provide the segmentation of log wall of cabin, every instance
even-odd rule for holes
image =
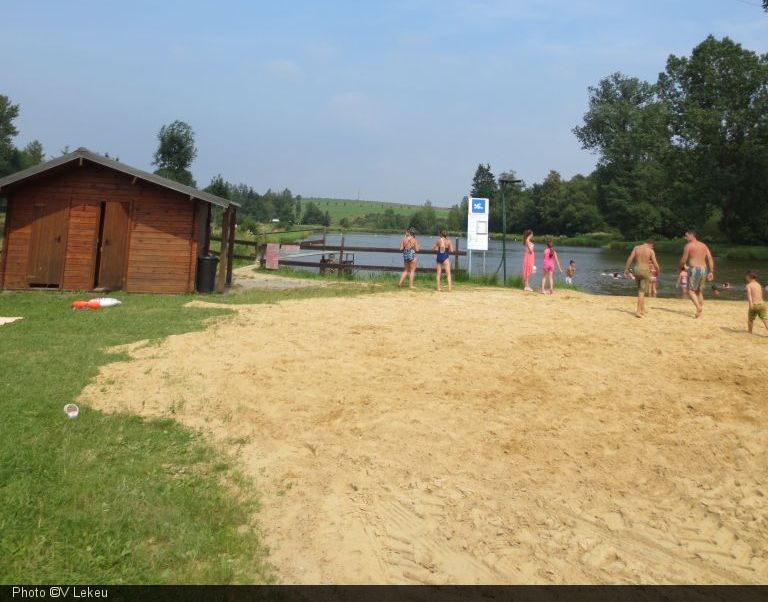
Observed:
[[[3,272],[0,284],[7,289],[28,289],[27,272],[35,200],[42,198],[62,198],[69,202],[68,231],[62,288],[69,290],[91,289],[94,285],[99,221],[102,202],[124,202],[130,204],[130,215],[125,276],[125,291],[178,293],[194,291],[197,251],[195,220],[196,201],[183,194],[135,179],[129,175],[85,161],[82,165],[73,163],[36,179],[21,183],[6,193],[8,200],[6,232],[2,262]]]

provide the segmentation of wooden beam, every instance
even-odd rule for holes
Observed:
[[[231,286],[232,282],[233,260],[235,241],[236,210],[233,206],[232,206],[231,211],[228,246],[227,255],[226,254],[227,261],[226,284],[227,286]]]
[[[221,245],[216,286],[216,292],[221,293],[225,291],[227,271],[229,241],[230,235],[231,208],[227,207],[223,214],[222,228]]]
[[[13,218],[13,212],[14,208],[12,199],[8,198],[6,204],[4,230],[2,242],[0,245],[2,252],[0,255],[0,291],[4,288],[6,277],[5,279],[5,274],[7,266],[8,246],[11,219]]]
[[[203,255],[206,256],[210,255],[211,228],[212,206],[209,202],[204,204],[207,206],[206,219],[205,233],[204,248]]]

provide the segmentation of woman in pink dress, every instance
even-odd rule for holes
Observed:
[[[535,263],[534,244],[532,240],[533,236],[533,231],[530,229],[526,229],[523,234],[523,247],[524,245],[523,258],[522,273],[524,289],[526,291],[530,291],[534,290],[529,286],[530,277],[533,272]]]

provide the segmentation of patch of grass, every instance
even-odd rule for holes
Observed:
[[[307,203],[311,202],[318,206],[323,212],[327,211],[331,219],[331,227],[338,227],[340,220],[345,217],[352,223],[355,218],[371,213],[383,213],[388,209],[392,209],[395,214],[409,216],[422,208],[422,204],[409,204],[363,200],[306,197],[302,199],[302,206],[306,206]],[[447,219],[450,208],[433,206],[438,219]]]
[[[124,305],[92,312],[71,312],[69,302],[83,295],[48,293],[1,293],[0,315],[23,316],[25,320],[1,327],[0,336],[0,508],[0,580],[4,583],[33,582],[78,583],[194,583],[267,582],[271,580],[258,534],[249,526],[258,504],[253,486],[247,479],[236,479],[227,462],[189,431],[171,420],[146,420],[130,415],[106,415],[83,405],[78,419],[68,421],[61,408],[74,400],[103,364],[125,357],[103,353],[106,347],[202,329],[206,319],[227,314],[225,309],[182,309],[191,296],[135,295],[115,294]]]
[[[341,280],[338,286],[298,287],[284,290],[261,288],[254,288],[226,296],[202,295],[198,298],[204,301],[209,300],[216,303],[229,304],[234,305],[264,303],[268,304],[294,300],[301,300],[315,298],[331,298],[355,296],[377,293],[382,291],[382,283],[378,281],[351,283],[346,287]]]

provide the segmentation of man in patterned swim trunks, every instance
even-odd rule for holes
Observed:
[[[714,260],[707,245],[698,240],[696,234],[693,230],[687,230],[684,235],[686,242],[680,262],[680,267],[688,266],[688,293],[696,308],[695,318],[699,318],[703,311],[703,290],[702,285],[705,281],[710,282],[714,280]]]
[[[645,296],[649,293],[651,273],[652,268],[656,270],[657,275],[660,274],[660,268],[656,259],[652,240],[649,240],[644,243],[634,247],[625,265],[624,274],[626,278],[629,278],[629,270],[634,261],[637,265],[634,271],[634,276],[637,283],[638,291],[638,296],[637,307],[635,315],[639,318],[645,315]]]

